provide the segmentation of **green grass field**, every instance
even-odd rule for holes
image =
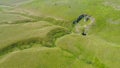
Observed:
[[[120,53],[119,55],[120,49],[120,14],[120,1],[118,0],[0,0],[0,68],[120,68]],[[83,20],[79,22],[79,24],[73,26],[73,21],[77,19],[77,17],[82,14],[86,14],[89,15],[93,18],[94,18],[93,24],[88,28],[87,35],[83,36],[81,33],[84,25],[88,25],[92,20],[88,21],[87,23]],[[75,32],[78,31],[80,32]]]

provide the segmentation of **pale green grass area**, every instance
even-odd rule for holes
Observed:
[[[120,6],[119,8],[120,1],[118,0],[65,0],[8,0],[0,0],[0,68],[120,68],[120,53],[119,55],[120,49],[120,14]],[[87,36],[82,36],[81,33],[76,34],[74,32],[70,34],[70,30],[74,28],[72,22],[80,15],[84,13],[85,13],[91,16],[96,19],[95,20],[94,25],[90,28],[88,33]],[[80,27],[81,26],[89,24],[90,21],[86,22],[85,23],[83,20],[79,22]]]
[[[120,60],[119,62],[120,58],[119,60],[120,54],[119,56],[120,49],[119,45],[109,42],[99,37],[97,37],[93,35],[85,37],[84,37],[80,35],[73,34],[71,35],[65,36],[57,40],[56,45],[61,48],[67,51],[72,53],[73,54],[77,57],[81,56],[80,57],[80,60],[85,61],[83,62],[90,61],[91,61],[93,65],[98,66],[95,68],[99,67],[97,68],[103,68],[105,67],[100,67],[104,65],[109,68],[119,68],[120,66],[119,67]],[[95,57],[98,58],[99,61],[97,61],[99,62],[95,61]]]
[[[6,24],[0,25],[0,41],[1,39],[0,44],[0,56],[4,55],[17,50],[22,50],[30,48],[37,45],[47,46],[50,47],[55,46],[54,43],[56,38],[57,38],[69,32],[68,30],[62,27],[53,25],[48,22],[44,21],[38,21],[40,22],[36,22],[30,23],[32,22],[20,24]]]
[[[119,29],[120,29],[119,25],[120,25],[119,23],[117,25],[113,24],[111,24],[107,21],[110,19],[114,20],[114,21],[119,19],[120,17],[119,13],[120,13],[119,11],[115,10],[111,6],[107,6],[103,4],[106,1],[98,0],[94,0],[90,1],[86,0],[80,0],[82,1],[76,0],[72,1],[66,0],[49,0],[51,1],[43,0],[45,1],[41,0],[34,0],[33,2],[23,5],[22,8],[29,10],[29,9],[31,10],[32,9],[36,11],[41,11],[39,12],[44,14],[42,15],[46,15],[53,16],[63,18],[63,19],[71,21],[70,23],[81,14],[85,13],[90,15],[94,17],[96,21],[96,25],[94,26],[93,27],[91,31],[92,34],[98,35],[102,37],[105,37],[106,40],[112,41],[118,44],[119,44],[120,40],[117,40],[120,38],[119,33],[120,33]],[[118,0],[116,1],[109,1],[107,2],[119,3]],[[103,34],[99,34],[100,31]],[[114,38],[110,37],[113,36]],[[108,32],[111,31],[111,33]],[[120,22],[119,20],[118,23],[119,22]],[[118,39],[115,39],[116,38]]]
[[[0,11],[1,13],[2,9],[0,6]]]
[[[15,14],[5,13],[1,12],[0,15],[0,24],[4,24],[9,23],[9,24],[14,22],[15,23],[16,23],[20,21],[24,21],[23,22],[28,20],[29,22],[30,18],[19,15]]]
[[[115,0],[107,0],[103,3],[105,4],[103,5],[110,6],[116,10],[120,10],[120,1],[119,0],[113,1]]]
[[[4,63],[1,63],[0,67],[7,68],[20,68],[18,67],[23,68],[62,68],[60,67],[64,68],[68,68],[67,67],[69,68],[70,67],[66,65],[73,63],[72,62],[74,61],[74,56],[73,56],[70,54],[61,50],[58,48],[51,48],[41,47],[43,48],[38,48],[26,50],[12,54],[11,55],[10,57],[6,58],[6,60],[4,60]],[[18,63],[16,65],[16,59]],[[7,62],[7,66],[6,64]],[[20,59],[22,60],[19,60]],[[47,61],[49,62],[46,62]],[[53,62],[54,61],[56,62]],[[59,63],[60,62],[62,63]]]
[[[0,0],[0,5],[9,6],[16,6],[20,4],[26,3],[31,1],[33,0]]]
[[[117,25],[112,24],[107,25],[109,26],[105,26],[108,27],[104,29],[97,34],[100,35],[103,39],[104,37],[104,41],[105,40],[112,43],[119,45],[120,45],[120,35],[119,37],[120,33],[120,26],[119,28],[120,24],[115,24]],[[110,28],[110,29],[109,30],[109,28]]]
[[[0,38],[1,42],[0,40],[1,46],[0,48],[2,48],[6,46],[21,40],[25,40],[26,38],[26,40],[31,38],[44,37],[45,36],[47,32],[50,32],[48,31],[52,29],[56,27],[54,25],[52,28],[51,24],[50,24],[47,22],[42,21],[40,22],[31,23],[21,24],[15,24],[11,25],[7,24],[3,25],[0,26]]]

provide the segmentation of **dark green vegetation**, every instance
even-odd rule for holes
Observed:
[[[113,1],[115,0],[89,0],[91,1],[85,0],[8,0],[0,0],[0,68],[120,68],[120,53],[119,55],[120,49],[120,14],[120,6],[119,8],[120,1],[119,0]],[[84,13],[89,15],[93,17],[95,19],[94,23],[89,30],[87,36],[82,36],[81,34],[81,28],[79,28],[80,32],[80,33],[75,33],[74,30],[75,27],[72,23],[79,15],[84,14]],[[90,21],[86,22],[85,24],[83,20],[80,20],[81,23],[75,26],[80,26],[81,26],[89,24]]]

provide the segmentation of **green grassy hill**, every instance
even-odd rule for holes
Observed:
[[[120,64],[119,66],[120,60],[120,53],[119,55],[120,49],[120,14],[120,1],[118,0],[114,1],[114,0],[64,0],[8,0],[0,0],[0,68],[120,68]],[[78,23],[81,23],[73,26],[73,21],[77,19],[80,14],[85,14],[89,15],[93,18],[94,18],[93,24],[88,29],[86,37],[81,34],[82,30],[83,29],[78,27],[86,25],[92,21],[88,21],[86,24],[83,20]],[[80,32],[76,33],[76,26]]]

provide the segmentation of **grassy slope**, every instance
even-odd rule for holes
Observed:
[[[14,14],[4,13],[1,12],[0,15],[0,21],[1,19],[0,24],[9,23],[11,23],[16,21],[25,20],[31,20],[29,18],[22,16]]]
[[[99,37],[91,35],[86,37],[82,37],[81,35],[71,34],[73,35],[70,35],[63,37],[58,40],[57,40],[56,44],[58,47],[62,47],[61,48],[66,50],[76,55],[76,56],[80,56],[80,58],[82,57],[79,55],[83,54],[81,55],[87,54],[87,57],[85,59],[87,60],[80,60],[83,61],[91,61],[93,65],[96,65],[97,61],[96,63],[94,57],[95,59],[95,57],[99,59],[100,67],[102,63],[103,64],[109,68],[114,68],[112,67],[119,68],[119,58],[117,57],[120,57],[119,53],[120,51],[119,47],[118,46],[118,45],[108,42],[104,40]],[[99,67],[99,63],[97,66]],[[113,55],[114,53],[114,57]],[[100,68],[102,68],[101,66]],[[86,59],[87,58],[89,59]]]
[[[30,0],[8,0],[10,1],[6,0],[0,0],[0,5],[9,6],[14,6],[24,3],[32,1]]]
[[[119,11],[115,10],[115,9],[108,5],[109,6],[104,5],[104,2],[107,2],[105,1],[100,0],[94,1],[96,0],[88,1],[84,0],[80,1],[76,0],[72,1],[72,2],[68,0],[62,1],[63,0],[59,1],[58,0],[46,1],[47,0],[43,1],[36,0],[31,3],[24,5],[23,4],[23,8],[25,8],[25,10],[30,10],[28,9],[32,10],[32,9],[38,12],[39,11],[45,15],[53,16],[62,18],[66,20],[72,21],[78,16],[81,14],[86,13],[94,17],[95,17],[96,21],[96,25],[93,30],[92,33],[102,36],[103,38],[109,40],[109,41],[114,43],[114,42],[119,44],[119,40],[118,40],[120,37],[118,34],[119,34],[119,30],[120,28],[119,26],[120,24],[112,24],[108,21],[111,19],[112,19],[114,23],[115,21],[119,20],[120,15],[119,17],[118,13],[119,15]],[[110,36],[114,36],[114,38],[110,38]],[[116,5],[116,2],[112,2],[115,3]],[[109,1],[109,0],[107,1],[108,3]],[[118,2],[119,4],[119,1]],[[113,28],[110,28],[111,27]]]
[[[68,64],[69,64],[73,63],[71,62],[74,61],[74,56],[71,55],[71,54],[63,52],[61,49],[57,48],[50,48],[42,47],[40,48],[41,47],[37,48],[26,50],[19,52],[14,53],[10,56],[7,58],[5,59],[8,60],[3,62],[5,63],[1,63],[0,66],[0,67],[7,68],[7,67],[12,68],[20,68],[18,67],[23,68],[55,68],[64,67],[66,68]],[[20,60],[18,60],[18,58],[23,58]],[[16,59],[18,63],[16,65],[16,61],[15,61]],[[47,59],[42,59],[45,58]],[[52,62],[55,61],[57,62]],[[59,59],[60,58],[62,59]],[[24,62],[26,63],[23,63]],[[62,63],[59,63],[60,62]]]
[[[44,37],[44,35],[48,32],[46,31],[50,31],[45,29],[47,28],[52,29],[52,25],[46,22],[42,21],[40,22],[31,23],[21,24],[17,24],[9,25],[11,24],[6,25],[8,24],[2,25],[0,27],[0,33],[1,31],[0,36],[0,40],[1,40],[3,41],[0,41],[1,45],[0,49],[1,48],[2,48],[6,46],[7,45],[12,44],[12,43],[23,39],[38,37],[39,36]],[[3,35],[7,34],[6,35],[6,36]],[[42,35],[43,36],[40,35],[41,33]],[[8,41],[9,39],[9,43]],[[54,29],[54,26],[53,27]],[[39,32],[40,31],[42,32]]]
[[[114,6],[119,6],[120,1],[106,0],[107,1],[101,0],[90,0],[92,1],[84,0],[80,0],[82,1],[76,0],[72,1],[68,0],[49,0],[51,1],[45,0],[34,0],[33,2],[19,6],[18,6],[21,10],[28,11],[31,13],[33,13],[38,16],[48,16],[53,17],[67,21],[70,21],[65,24],[62,25],[65,25],[70,26],[72,22],[75,18],[81,14],[86,13],[92,16],[96,19],[96,24],[90,31],[88,36],[84,37],[80,35],[73,34],[65,36],[57,40],[56,45],[56,47],[52,48],[45,47],[33,48],[28,49],[14,53],[14,52],[9,54],[4,57],[4,56],[1,58],[0,67],[7,68],[31,68],[71,68],[99,68],[119,68],[119,60],[120,54],[119,56],[120,48],[119,50],[120,40],[120,35],[119,37],[120,31],[119,32],[120,26],[119,28],[120,24],[115,24],[116,22],[120,22],[119,17],[119,10],[116,10]],[[15,40],[22,40],[27,39],[31,37],[41,37],[46,36],[43,31],[50,31],[49,28],[44,27],[41,21],[41,23],[24,24],[8,25],[4,25],[0,26],[0,37],[2,41],[0,41],[1,45],[0,49],[5,47],[3,46],[9,46],[11,42],[9,41],[8,43],[8,40],[12,38],[12,42],[15,42]],[[108,5],[110,4],[104,5],[105,2],[111,2],[115,5]],[[43,28],[47,28],[41,32],[41,24]],[[15,60],[19,60],[17,64]],[[25,65],[22,63],[26,61]],[[19,12],[21,11],[17,11],[15,12]],[[57,24],[61,24],[60,22]],[[9,4],[4,3],[7,5]],[[48,21],[51,23],[53,22]],[[50,56],[50,58],[47,57]],[[111,22],[112,19],[112,24]],[[42,44],[37,44],[40,45]]]

